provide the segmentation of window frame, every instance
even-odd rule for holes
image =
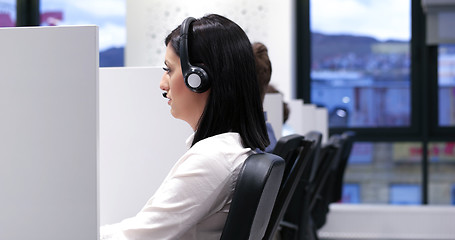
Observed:
[[[439,126],[439,92],[438,69],[438,65],[439,45],[427,45],[428,53],[428,63],[437,63],[435,64],[429,64],[428,72],[429,86],[428,85],[429,93],[429,97],[428,101],[430,106],[437,106],[434,108],[429,107],[429,114],[436,117],[428,119],[430,120],[429,125],[430,132],[429,136],[431,141],[454,141],[455,131],[455,126]],[[437,81],[429,81],[433,79]]]
[[[410,88],[411,94],[411,124],[407,127],[380,127],[376,128],[350,127],[329,127],[329,135],[338,134],[348,130],[356,132],[356,141],[361,142],[420,142],[422,145],[422,158],[421,162],[422,172],[422,192],[422,204],[428,204],[429,168],[428,145],[430,141],[454,141],[455,131],[455,127],[442,127],[438,126],[438,106],[438,81],[429,81],[433,79],[438,79],[438,46],[426,46],[426,18],[422,6],[421,0],[410,0],[411,8],[411,38],[410,42],[411,60]],[[310,4],[310,0],[296,0],[295,9],[296,22],[295,37],[296,46],[295,95],[297,99],[302,99],[307,103],[311,103],[311,53]]]

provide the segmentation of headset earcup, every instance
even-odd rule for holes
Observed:
[[[192,89],[196,89],[200,88],[202,84],[202,80],[200,76],[199,75],[195,73],[190,73],[192,74],[189,74],[186,81],[188,86]]]
[[[185,73],[185,83],[188,88],[194,92],[201,93],[206,91],[209,89],[210,85],[207,72],[202,68],[201,67],[191,66],[189,72]]]

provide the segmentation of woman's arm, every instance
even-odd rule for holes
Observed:
[[[121,224],[122,231],[125,237],[129,239],[177,239],[194,227],[204,218],[221,210],[230,198],[233,187],[233,174],[234,170],[229,162],[222,159],[214,159],[211,157],[190,153],[183,156],[177,163],[155,194],[135,217],[124,220]]]

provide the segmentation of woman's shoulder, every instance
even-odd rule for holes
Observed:
[[[249,150],[249,148],[243,147],[242,140],[240,134],[235,132],[228,132],[209,137],[199,141],[191,149],[198,150],[203,150],[203,152],[210,152],[211,149],[217,152],[224,151],[234,151]]]
[[[198,159],[201,161],[212,161],[216,160],[222,162],[231,163],[235,163],[239,161],[243,162],[250,153],[252,149],[243,147],[241,138],[239,134],[232,132],[220,134],[202,140],[193,145],[188,151],[185,155],[189,158]]]

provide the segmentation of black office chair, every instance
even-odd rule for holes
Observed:
[[[327,214],[329,210],[329,206],[331,198],[331,192],[333,184],[333,169],[339,161],[341,150],[340,142],[328,140],[330,141],[321,148],[319,163],[317,167],[315,177],[312,181],[310,189],[310,200],[309,207],[310,215],[308,224],[303,231],[307,231],[306,236],[310,239],[317,239],[316,230],[322,227],[325,223]]]
[[[305,140],[312,141],[311,150],[307,164],[304,171],[301,176],[297,187],[280,224],[281,228],[281,232],[280,232],[282,239],[295,239],[298,235],[302,236],[305,232],[302,232],[303,226],[307,226],[309,221],[309,206],[310,198],[309,191],[311,179],[314,178],[316,168],[319,157],[322,139],[322,133],[315,131],[311,131],[304,135]],[[298,233],[300,230],[302,233]]]
[[[331,136],[325,149],[325,153],[326,159],[320,169],[318,169],[318,175],[319,179],[315,181],[315,187],[311,201],[310,208],[311,214],[309,230],[309,234],[313,237],[309,239],[318,239],[316,232],[319,229],[325,224],[329,208],[330,203],[341,201],[342,196],[343,178],[347,163],[350,155],[354,140],[355,132],[349,131],[339,135],[335,135]]]
[[[273,154],[265,153],[252,154],[247,158],[239,174],[228,215],[222,234],[221,240],[251,240],[262,239],[266,230],[280,186],[283,176],[285,165],[284,160],[280,157]]]
[[[343,182],[344,174],[346,169],[350,154],[351,154],[355,136],[355,132],[351,131],[347,131],[338,136],[335,137],[334,141],[341,145],[341,151],[338,166],[334,166],[334,182],[333,191],[331,191],[332,195],[330,202],[338,202],[342,200]]]
[[[286,166],[284,174],[284,176],[288,176],[290,171],[294,165],[294,162],[297,158],[300,153],[300,152],[302,145],[302,141],[304,140],[304,136],[296,134],[292,134],[292,135],[285,136],[280,138],[277,142],[275,147],[272,153],[281,157],[285,160]]]
[[[353,143],[354,132],[346,132],[341,135],[333,135],[325,145],[318,152],[320,156],[315,156],[313,170],[308,184],[302,200],[293,201],[299,198],[300,189],[296,190],[296,194],[289,207],[292,211],[287,212],[282,223],[281,237],[286,240],[295,239],[318,240],[317,231],[326,223],[326,217],[329,211],[329,203],[341,200],[343,176],[351,150]],[[305,136],[306,139],[310,137]]]
[[[329,181],[332,165],[336,162],[339,155],[339,146],[336,142],[329,142],[321,147],[318,159],[315,159],[313,172],[306,190],[303,200],[300,204],[303,204],[303,211],[298,212],[296,215],[285,216],[286,221],[282,221],[282,228],[281,235],[282,239],[289,240],[303,239],[306,240],[317,240],[317,225],[327,212],[325,206],[328,206],[325,196],[325,190]]]
[[[273,209],[269,224],[265,233],[264,240],[271,240],[274,236],[292,198],[296,188],[302,175],[309,166],[309,157],[312,153],[314,141],[306,141],[303,136],[297,135],[291,135],[293,136],[283,138],[278,141],[277,146],[281,143],[290,143],[294,148],[289,147],[285,153],[287,152],[286,156],[294,158],[287,159],[285,173],[277,198],[276,203]],[[282,148],[286,150],[286,147]]]

